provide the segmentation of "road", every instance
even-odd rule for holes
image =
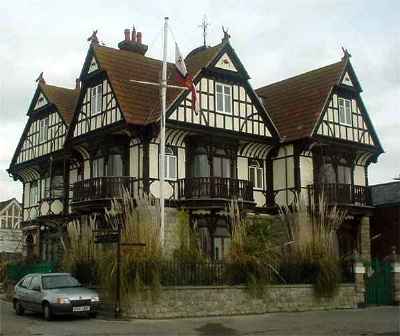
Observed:
[[[51,336],[96,335],[115,335],[119,336],[132,335],[183,335],[214,336],[221,335],[228,336],[251,335],[334,335],[391,336],[400,335],[400,327],[399,323],[400,315],[399,307],[373,307],[362,309],[312,312],[279,313],[246,316],[182,319],[160,320],[146,320],[116,321],[99,318],[95,319],[90,319],[83,317],[62,317],[50,322],[44,321],[39,314],[27,314],[23,316],[16,316],[9,302],[0,302],[0,336],[19,335]]]

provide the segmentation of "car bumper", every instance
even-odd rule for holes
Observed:
[[[96,313],[98,310],[99,306],[99,302],[93,302],[88,305],[91,308],[89,310],[81,311],[74,311],[73,307],[78,307],[71,304],[56,304],[58,303],[51,304],[51,310],[53,314],[58,315],[65,315],[74,314],[78,315],[92,313]]]

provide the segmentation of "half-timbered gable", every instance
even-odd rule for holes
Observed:
[[[29,118],[13,160],[13,164],[20,164],[57,151],[63,148],[67,128],[70,121],[78,91],[67,89],[49,85],[44,83],[40,83],[37,89],[28,112]]]
[[[191,94],[187,92],[180,96],[168,114],[168,121],[186,124],[193,124],[200,127],[215,128],[232,132],[244,133],[257,136],[274,137],[277,133],[266,111],[248,82],[248,75],[230,44],[226,41],[210,50],[204,49],[195,50],[187,56],[188,70],[198,70],[193,74],[200,101],[200,113],[195,113],[192,107]],[[197,66],[199,55],[203,55],[201,67]]]

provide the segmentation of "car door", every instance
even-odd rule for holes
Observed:
[[[28,288],[32,279],[32,276],[26,276],[17,284],[15,292],[15,297],[25,309],[29,309],[28,294],[29,296],[28,289]]]
[[[41,281],[41,277],[40,275],[36,275],[32,277],[32,280],[28,289],[28,299],[30,308],[29,309],[33,311],[40,312],[42,311],[41,303],[43,294],[42,295]]]

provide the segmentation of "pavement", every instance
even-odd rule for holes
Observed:
[[[287,313],[277,313],[229,317],[195,318],[160,320],[133,320],[127,321],[107,319],[100,317],[96,319],[91,319],[84,317],[59,317],[52,321],[44,321],[41,315],[28,313],[23,316],[16,316],[9,302],[0,301],[0,336],[19,335],[73,336],[78,335],[115,335],[119,336],[134,335],[163,335],[167,336],[180,335],[216,336],[263,335],[330,335],[391,336],[400,335],[400,307],[388,306],[370,307],[359,309]]]

